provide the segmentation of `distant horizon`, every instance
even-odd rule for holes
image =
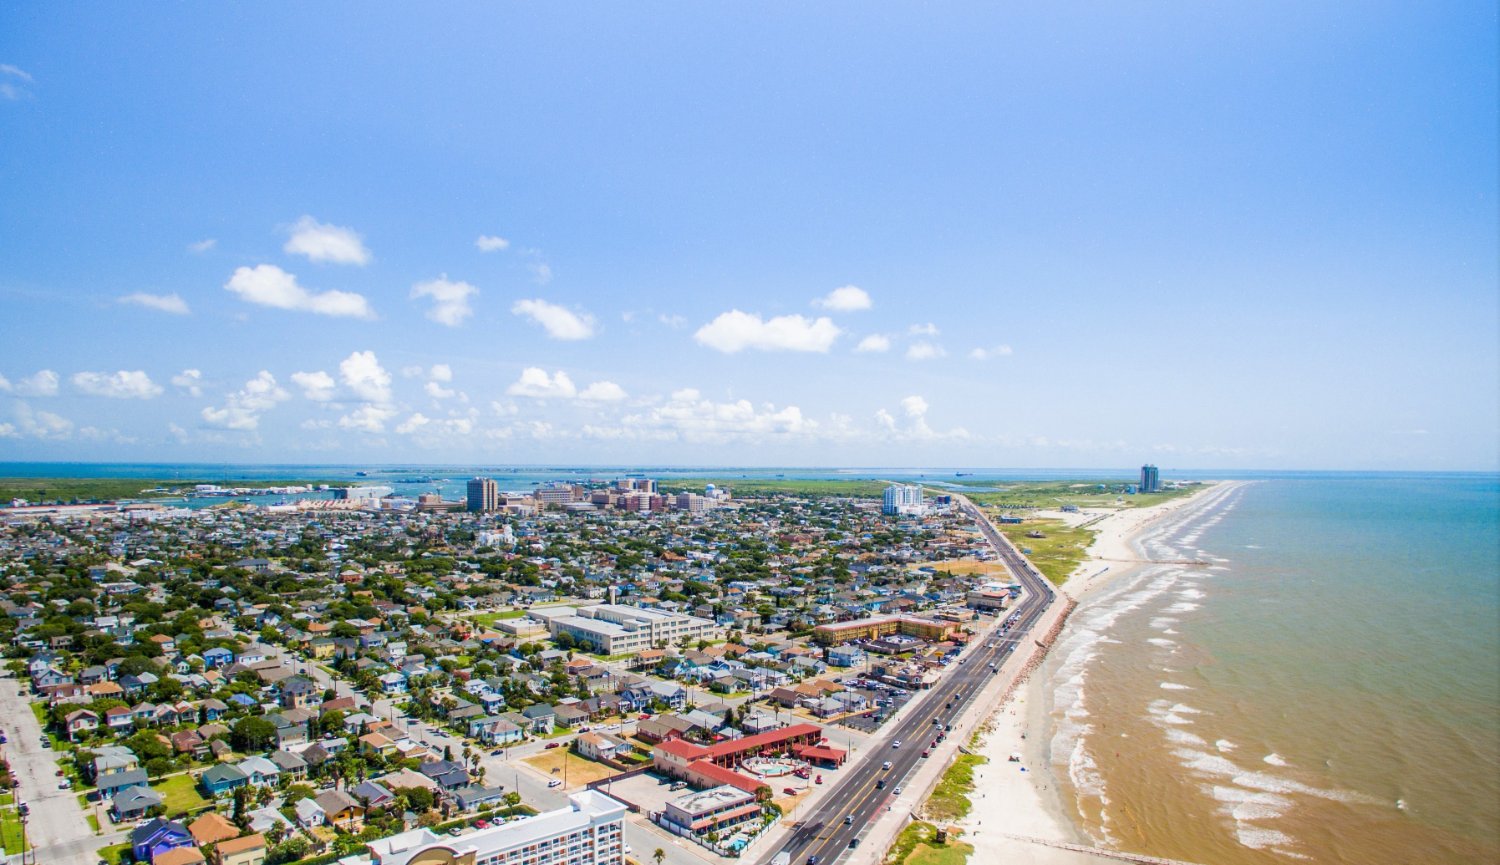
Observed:
[[[931,472],[954,472],[969,473],[1098,472],[1135,473],[1145,464],[1157,465],[1163,472],[1185,472],[1198,475],[1220,471],[1227,476],[1270,474],[1285,475],[1427,475],[1500,476],[1500,471],[1492,469],[1441,469],[1218,467],[1171,466],[1159,463],[1144,463],[1134,466],[1109,465],[1075,466],[881,465],[708,464],[704,463],[617,462],[601,463],[559,461],[528,463],[440,462],[274,462],[191,461],[173,462],[120,460],[78,461],[39,460],[2,460],[0,464],[0,478],[12,467],[38,466],[121,467],[197,469],[251,468],[256,469],[307,469],[320,468],[358,470],[515,469],[534,471],[605,470],[647,471],[660,470],[675,472],[744,470],[762,472],[776,470],[829,473],[840,472],[889,472],[899,474]]]

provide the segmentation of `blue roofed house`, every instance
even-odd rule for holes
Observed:
[[[173,849],[195,845],[193,837],[182,823],[156,818],[132,830],[130,837],[131,850],[138,863],[153,863],[156,856]]]
[[[249,780],[246,774],[238,768],[231,765],[222,764],[211,767],[200,776],[200,784],[208,795],[215,797],[239,787],[247,785]]]

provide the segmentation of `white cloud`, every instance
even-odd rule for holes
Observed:
[[[757,314],[746,313],[736,309],[721,314],[696,332],[693,338],[701,344],[725,353],[736,353],[747,348],[769,351],[792,351],[827,352],[842,331],[826,316],[811,320],[799,315],[786,315],[764,320]]]
[[[549,264],[542,262],[538,262],[529,265],[534,281],[539,285],[545,285],[551,282],[553,278],[553,271]]]
[[[988,348],[981,347],[973,349],[968,355],[972,359],[981,361],[996,357],[1009,356],[1013,354],[1012,348],[1008,345],[1001,344]]]
[[[120,303],[137,305],[176,315],[187,315],[191,312],[185,301],[176,293],[158,295],[142,292],[137,292],[119,298]]]
[[[444,275],[436,279],[414,284],[410,294],[412,298],[430,297],[434,303],[425,315],[431,320],[450,327],[456,327],[473,314],[469,299],[480,291],[474,286],[462,281],[450,281]]]
[[[918,341],[909,346],[905,355],[908,360],[919,361],[940,358],[946,356],[946,350],[940,345],[926,341]]]
[[[591,338],[595,333],[595,323],[593,317],[586,313],[578,314],[558,305],[539,299],[524,299],[516,302],[511,308],[512,314],[524,316],[543,327],[551,338],[561,340],[579,340]]]
[[[14,423],[0,424],[0,438],[20,438],[27,437],[48,440],[68,439],[74,431],[73,421],[51,412],[34,410],[28,403],[16,401],[13,407]]]
[[[429,381],[424,385],[424,390],[427,394],[435,399],[446,399],[458,395],[456,389],[446,388],[438,381]]]
[[[616,402],[626,399],[628,395],[618,384],[610,381],[599,381],[590,384],[577,395],[579,399],[588,401],[605,402]]]
[[[877,424],[886,435],[907,440],[969,439],[969,432],[961,427],[956,427],[946,432],[933,431],[927,420],[926,416],[930,406],[921,395],[909,395],[900,401],[901,411],[907,422],[903,428],[890,412],[882,408],[875,413]]]
[[[535,398],[559,398],[566,399],[574,397],[577,392],[575,386],[567,374],[560,370],[549,376],[545,370],[535,367],[528,367],[523,370],[518,380],[507,388],[507,394],[514,396],[523,396]]]
[[[151,399],[163,393],[163,388],[152,381],[146,372],[138,370],[132,371],[121,370],[113,373],[85,371],[76,373],[70,379],[75,388],[89,395],[119,399]]]
[[[391,399],[391,375],[382,367],[373,351],[356,351],[340,362],[340,377],[343,383],[361,399],[374,403],[388,403]]]
[[[57,374],[48,369],[40,369],[30,375],[13,382],[5,382],[0,390],[11,391],[19,396],[57,396],[57,385],[62,379],[58,378]]]
[[[201,254],[210,251],[216,247],[217,241],[215,238],[206,238],[202,240],[188,244],[188,250],[195,253]]]
[[[43,369],[28,377],[11,382],[0,375],[0,392],[11,392],[21,396],[52,396],[58,393],[60,378],[53,370]]]
[[[888,352],[891,347],[891,339],[885,335],[879,334],[870,334],[862,339],[855,348],[855,352],[876,353]]]
[[[674,329],[680,329],[686,326],[688,322],[686,318],[680,315],[663,313],[658,315],[659,322],[668,327]]]
[[[347,415],[340,418],[338,422],[338,427],[370,433],[379,433],[384,431],[386,422],[397,414],[397,410],[390,406],[370,403],[362,406]]]
[[[304,215],[290,227],[291,235],[283,248],[286,253],[306,256],[311,261],[362,265],[367,264],[371,257],[370,251],[365,247],[359,234],[349,228],[319,223],[312,216]]]
[[[174,386],[186,392],[193,397],[198,397],[202,395],[202,374],[199,370],[189,368],[172,377],[171,382]]]
[[[365,298],[360,294],[334,290],[317,293],[311,292],[297,283],[296,276],[273,265],[263,265],[253,267],[238,267],[224,288],[250,303],[279,309],[305,311],[323,315],[372,319],[374,314]]]
[[[202,419],[209,425],[232,430],[255,430],[258,426],[260,416],[271,409],[278,403],[290,399],[290,394],[278,384],[273,374],[263,369],[239,390],[230,394],[223,408],[205,407],[201,412]]]
[[[787,406],[779,409],[773,404],[764,404],[759,407],[744,399],[721,403],[705,398],[698,390],[689,388],[673,392],[665,403],[641,414],[626,416],[618,432],[620,436],[676,438],[694,442],[721,442],[733,440],[757,441],[770,437],[802,436],[816,433],[819,424],[803,416],[799,407]],[[595,427],[592,437],[614,437]]]
[[[409,435],[420,432],[423,439],[434,439],[444,436],[467,436],[473,432],[474,424],[472,418],[456,417],[441,419],[429,418],[419,412],[413,414],[395,428],[396,434]]]
[[[17,67],[9,64],[0,64],[0,99],[11,101],[19,100],[31,95],[27,85],[35,82],[32,75]]]
[[[835,289],[825,296],[813,301],[814,306],[835,311],[850,312],[870,309],[873,305],[870,296],[865,290],[853,285],[847,285]]]
[[[290,377],[291,382],[302,390],[303,395],[306,399],[317,402],[328,402],[334,398],[336,383],[335,379],[325,371],[320,370],[311,372],[303,371],[294,372]]]
[[[485,252],[504,251],[510,246],[510,242],[506,238],[490,235],[481,235],[475,240],[475,245],[478,250]]]
[[[936,336],[940,334],[940,329],[933,323],[929,322],[924,324],[914,324],[910,326],[909,333],[913,335],[930,336]]]
[[[450,365],[439,363],[432,366],[429,372],[430,379],[435,382],[451,382],[453,379],[453,373]]]

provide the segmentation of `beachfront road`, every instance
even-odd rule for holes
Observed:
[[[938,723],[947,728],[966,711],[987,680],[996,673],[990,665],[1003,669],[1017,643],[1030,637],[1032,627],[1055,599],[1055,590],[967,499],[954,498],[976,522],[983,534],[1023,587],[1022,601],[986,633],[979,635],[954,671],[944,676],[938,685],[918,698],[893,728],[874,740],[865,754],[777,849],[767,854],[766,863],[782,852],[789,853],[792,865],[802,865],[815,856],[819,865],[831,865],[850,849],[848,845],[893,804],[896,790],[918,766],[922,753],[936,737]],[[1017,623],[1006,630],[1003,623],[1014,616]]]

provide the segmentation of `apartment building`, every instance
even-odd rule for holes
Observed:
[[[587,790],[570,795],[568,806],[509,823],[503,823],[454,837],[438,834],[424,827],[367,843],[367,849],[374,865],[623,865],[623,823],[627,806],[600,792]]]

